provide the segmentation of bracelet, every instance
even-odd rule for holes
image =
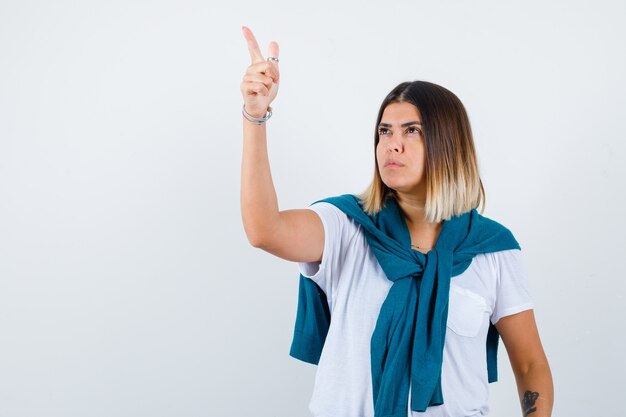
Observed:
[[[254,124],[259,125],[263,124],[264,123],[270,118],[272,114],[272,109],[269,105],[265,116],[260,118],[257,118],[249,114],[245,109],[245,103],[242,108],[242,113],[247,120]]]

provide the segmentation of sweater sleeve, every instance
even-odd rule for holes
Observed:
[[[511,249],[493,253],[496,263],[497,281],[495,305],[491,317],[491,321],[494,325],[503,317],[515,314],[525,310],[532,309],[534,306],[529,284],[528,273],[524,262],[522,253],[520,249]]]

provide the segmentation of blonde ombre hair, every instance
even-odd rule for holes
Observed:
[[[379,142],[378,127],[385,109],[389,104],[404,102],[413,104],[418,109],[421,116],[426,152],[425,180],[426,188],[425,216],[428,222],[439,222],[464,213],[481,206],[480,213],[484,211],[486,197],[481,179],[468,115],[462,103],[455,94],[443,87],[426,81],[401,82],[386,97],[380,107],[375,127],[374,152]],[[380,176],[378,163],[375,156],[374,179],[363,193],[357,195],[364,211],[370,215],[374,215],[384,207],[387,198],[396,196],[396,192],[384,184]]]

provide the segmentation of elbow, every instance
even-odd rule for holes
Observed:
[[[278,229],[278,221],[270,221],[266,215],[262,220],[254,219],[249,219],[244,216],[243,223],[244,230],[250,244],[254,247],[264,249],[269,246],[270,246],[276,241]]]
[[[262,240],[256,237],[252,236],[248,236],[248,240],[251,246],[252,246],[255,248],[262,248],[263,245]]]
[[[247,238],[250,245],[256,248],[261,248],[264,244],[264,240],[261,234],[259,233],[244,227],[246,235]]]
[[[546,373],[550,374],[551,372],[548,362],[544,359],[545,360],[539,360],[530,362],[526,364],[520,365],[513,367],[514,374],[518,377],[523,377],[531,373]]]

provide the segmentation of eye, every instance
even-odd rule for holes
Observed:
[[[406,132],[413,131],[412,133],[417,133],[421,134],[421,131],[418,129],[414,127],[409,127],[406,131]],[[383,128],[379,128],[378,130],[378,134],[381,135],[385,135],[388,130],[389,129]]]

